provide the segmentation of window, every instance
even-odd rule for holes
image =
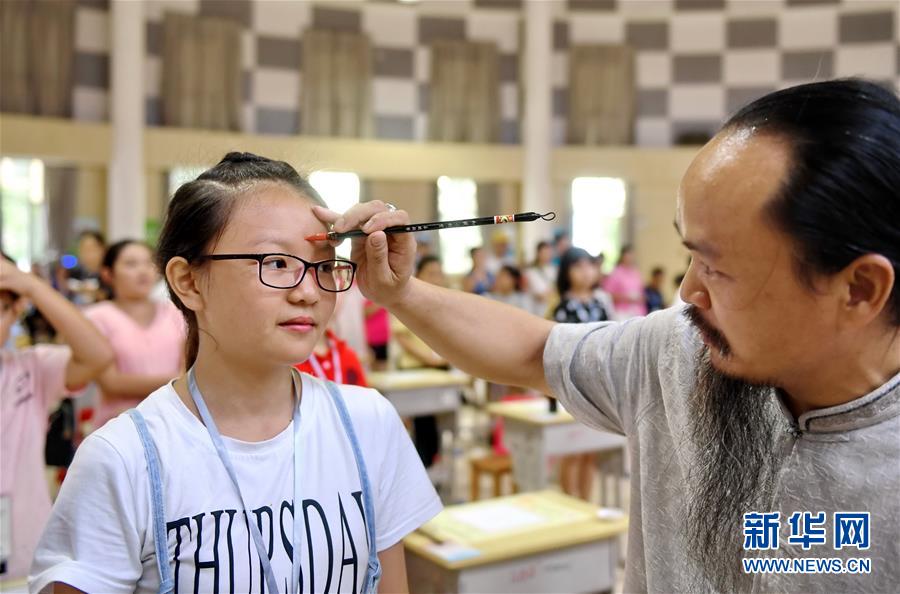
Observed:
[[[626,211],[626,193],[624,180],[617,178],[595,177],[580,177],[573,180],[571,190],[572,212],[572,244],[585,250],[595,257],[603,252],[608,267],[618,259],[620,248],[624,239],[624,219]]]
[[[181,185],[194,180],[202,173],[209,168],[205,166],[192,166],[188,167],[177,167],[168,171],[168,198],[171,198]]]
[[[319,171],[311,174],[309,178],[310,183],[321,196],[331,210],[342,213],[360,202],[360,180],[357,174],[350,172]],[[337,247],[336,252],[339,257],[349,258],[351,253],[351,241],[346,240]]]
[[[2,194],[2,249],[24,269],[29,269],[35,263],[44,263],[47,258],[47,211],[44,198],[44,163],[38,160],[3,158],[0,162],[0,194]]]
[[[478,216],[477,187],[474,180],[466,178],[453,178],[442,176],[437,180],[438,194],[438,207],[439,221],[473,218]],[[451,275],[468,273],[472,265],[470,253],[471,248],[482,246],[482,235],[479,227],[462,227],[439,231],[440,250],[444,272]]]

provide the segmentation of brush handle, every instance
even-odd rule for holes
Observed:
[[[389,227],[383,230],[386,234],[406,233],[454,228],[534,221],[543,216],[534,212],[527,212],[509,215],[500,215],[458,220],[433,222]],[[342,233],[329,232],[328,239],[334,241],[339,241],[347,238],[368,236],[362,230],[355,230]]]

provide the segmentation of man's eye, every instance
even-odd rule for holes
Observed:
[[[715,279],[722,278],[724,275],[719,271],[715,269],[705,265],[704,264],[702,268],[704,275],[711,279]]]

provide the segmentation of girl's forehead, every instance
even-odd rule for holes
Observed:
[[[267,246],[299,255],[311,256],[315,254],[327,257],[334,254],[334,249],[325,242],[312,243],[305,240],[306,236],[327,230],[324,224],[316,218],[312,211],[312,202],[291,188],[269,185],[265,191],[258,191],[239,200],[234,209],[218,243],[229,249],[255,252]]]

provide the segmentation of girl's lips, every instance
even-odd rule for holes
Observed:
[[[279,326],[289,331],[300,333],[308,333],[314,330],[316,325],[314,321],[310,318],[303,317],[299,317],[279,324]]]
[[[311,324],[299,323],[286,323],[278,325],[287,330],[292,332],[303,333],[308,333],[314,330],[315,325]]]

